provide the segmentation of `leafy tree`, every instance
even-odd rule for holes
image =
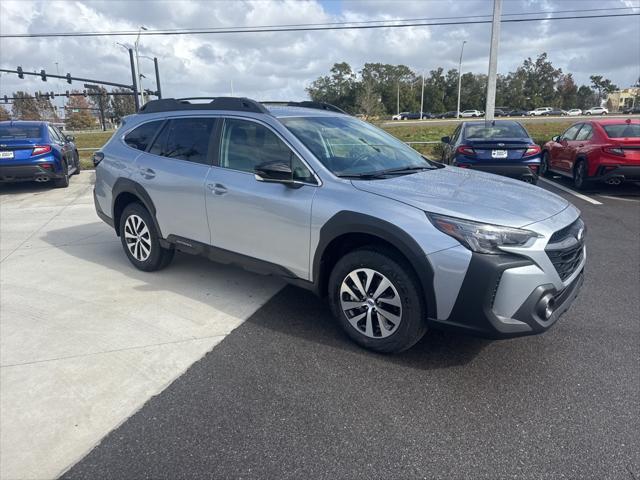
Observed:
[[[4,121],[12,119],[8,111],[2,106],[0,106],[0,121]]]
[[[35,99],[36,107],[38,110],[40,118],[43,120],[56,122],[60,120],[56,109],[52,102],[50,96],[40,95]]]
[[[576,107],[578,96],[578,88],[573,79],[571,73],[566,75],[562,75],[558,81],[556,88],[557,92],[557,98],[556,105],[563,109],[567,110]]]
[[[609,80],[600,75],[590,75],[591,84],[591,88],[597,92],[597,97],[598,105],[602,101],[603,97],[619,89],[618,87]]]
[[[133,95],[113,95],[110,99],[110,105],[109,109],[111,121],[115,123],[120,123],[122,118],[128,115],[135,113],[135,101]],[[112,93],[130,93],[130,90],[123,88],[115,88]]]
[[[35,98],[26,92],[19,91],[14,93],[13,94],[14,102],[12,106],[12,116],[14,119],[25,120],[41,120],[40,112]]]
[[[348,111],[354,109],[356,98],[356,75],[352,70],[348,63],[343,62],[334,64],[330,71],[331,75],[318,78],[306,89],[312,100],[322,102],[330,103],[340,107]]]
[[[524,92],[527,100],[526,104],[528,108],[537,108],[554,104],[556,94],[555,87],[562,74],[562,70],[554,68],[545,52],[539,55],[536,60],[532,60],[530,57],[525,60],[519,70],[521,69],[525,79],[524,84]]]
[[[593,107],[597,101],[596,96],[593,91],[588,86],[582,85],[578,89],[576,97],[576,104],[577,108],[583,109],[587,109]]]
[[[96,125],[96,120],[91,111],[91,107],[89,101],[83,96],[70,96],[66,106],[66,124],[67,128],[74,130],[90,128]],[[77,89],[71,93],[80,93]]]
[[[376,91],[375,86],[372,81],[364,81],[358,91],[356,105],[361,113],[362,113],[368,118],[382,115],[384,112],[384,107],[382,103],[382,100],[378,92]]]

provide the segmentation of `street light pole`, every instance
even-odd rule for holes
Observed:
[[[485,120],[490,121],[494,120],[496,92],[497,76],[497,58],[499,46],[500,34],[502,0],[494,0],[494,4],[492,24],[488,78],[485,114]]]
[[[420,119],[424,118],[423,117],[424,94],[425,80],[425,72],[423,69],[422,76],[422,85],[421,96],[420,115]]]
[[[398,81],[397,88],[397,114],[401,113],[400,112],[399,109],[400,91],[400,81]]]
[[[145,104],[144,93],[142,82],[142,77],[140,72],[139,63],[139,44],[141,32],[143,30],[147,31],[147,27],[141,26],[139,28],[137,37],[134,46],[136,63],[137,77],[137,83],[141,98],[140,99],[140,104],[141,106]]]
[[[462,74],[461,69],[464,47],[464,45],[467,43],[465,39],[462,44],[459,62],[458,77],[458,88],[457,105],[456,118],[459,118],[460,113],[461,89],[461,76]]]

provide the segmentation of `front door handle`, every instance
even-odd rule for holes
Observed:
[[[227,193],[228,192],[227,188],[223,185],[218,183],[212,184],[214,183],[210,183],[206,185],[214,194],[219,195],[223,195]]]
[[[155,177],[156,174],[154,170],[149,168],[141,168],[139,171],[140,175],[147,179],[151,179]]]

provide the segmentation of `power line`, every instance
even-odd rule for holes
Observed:
[[[21,34],[0,34],[0,38],[34,38],[57,37],[88,37],[111,36],[130,36],[139,34],[143,36],[163,36],[186,35],[215,34],[258,33],[339,30],[376,29],[385,28],[403,28],[421,26],[438,26],[484,24],[491,23],[491,19],[481,20],[434,22],[437,18],[432,18],[427,21],[419,20],[406,20],[408,23],[396,24],[359,24],[353,25],[357,22],[339,22],[324,24],[302,24],[290,26],[276,26],[238,27],[226,28],[222,27],[197,29],[161,30],[134,31],[69,32]],[[501,23],[518,23],[538,21],[565,20],[640,16],[640,13],[613,13],[615,14],[583,15],[552,17],[518,18],[504,19]],[[610,10],[629,10],[635,7],[621,7],[609,9],[592,9],[592,11]],[[439,17],[439,19],[466,18],[475,18],[484,17],[488,15],[477,15],[479,16],[456,17]],[[551,14],[562,13],[562,11],[544,12],[544,14]],[[387,20],[386,22],[397,22],[405,20]],[[381,23],[385,21],[369,21]]]

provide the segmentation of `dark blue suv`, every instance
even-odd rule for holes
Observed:
[[[26,181],[47,182],[51,181],[56,187],[65,188],[69,185],[69,176],[80,172],[79,155],[73,137],[64,135],[57,127],[46,122],[38,121],[2,121],[0,125],[0,183]]]
[[[492,173],[518,179],[533,184],[537,183],[541,159],[541,147],[536,144],[522,125],[515,121],[498,120],[494,121],[472,121],[461,123],[456,129],[451,137],[442,137],[444,145],[442,156],[443,163],[450,165]]]

